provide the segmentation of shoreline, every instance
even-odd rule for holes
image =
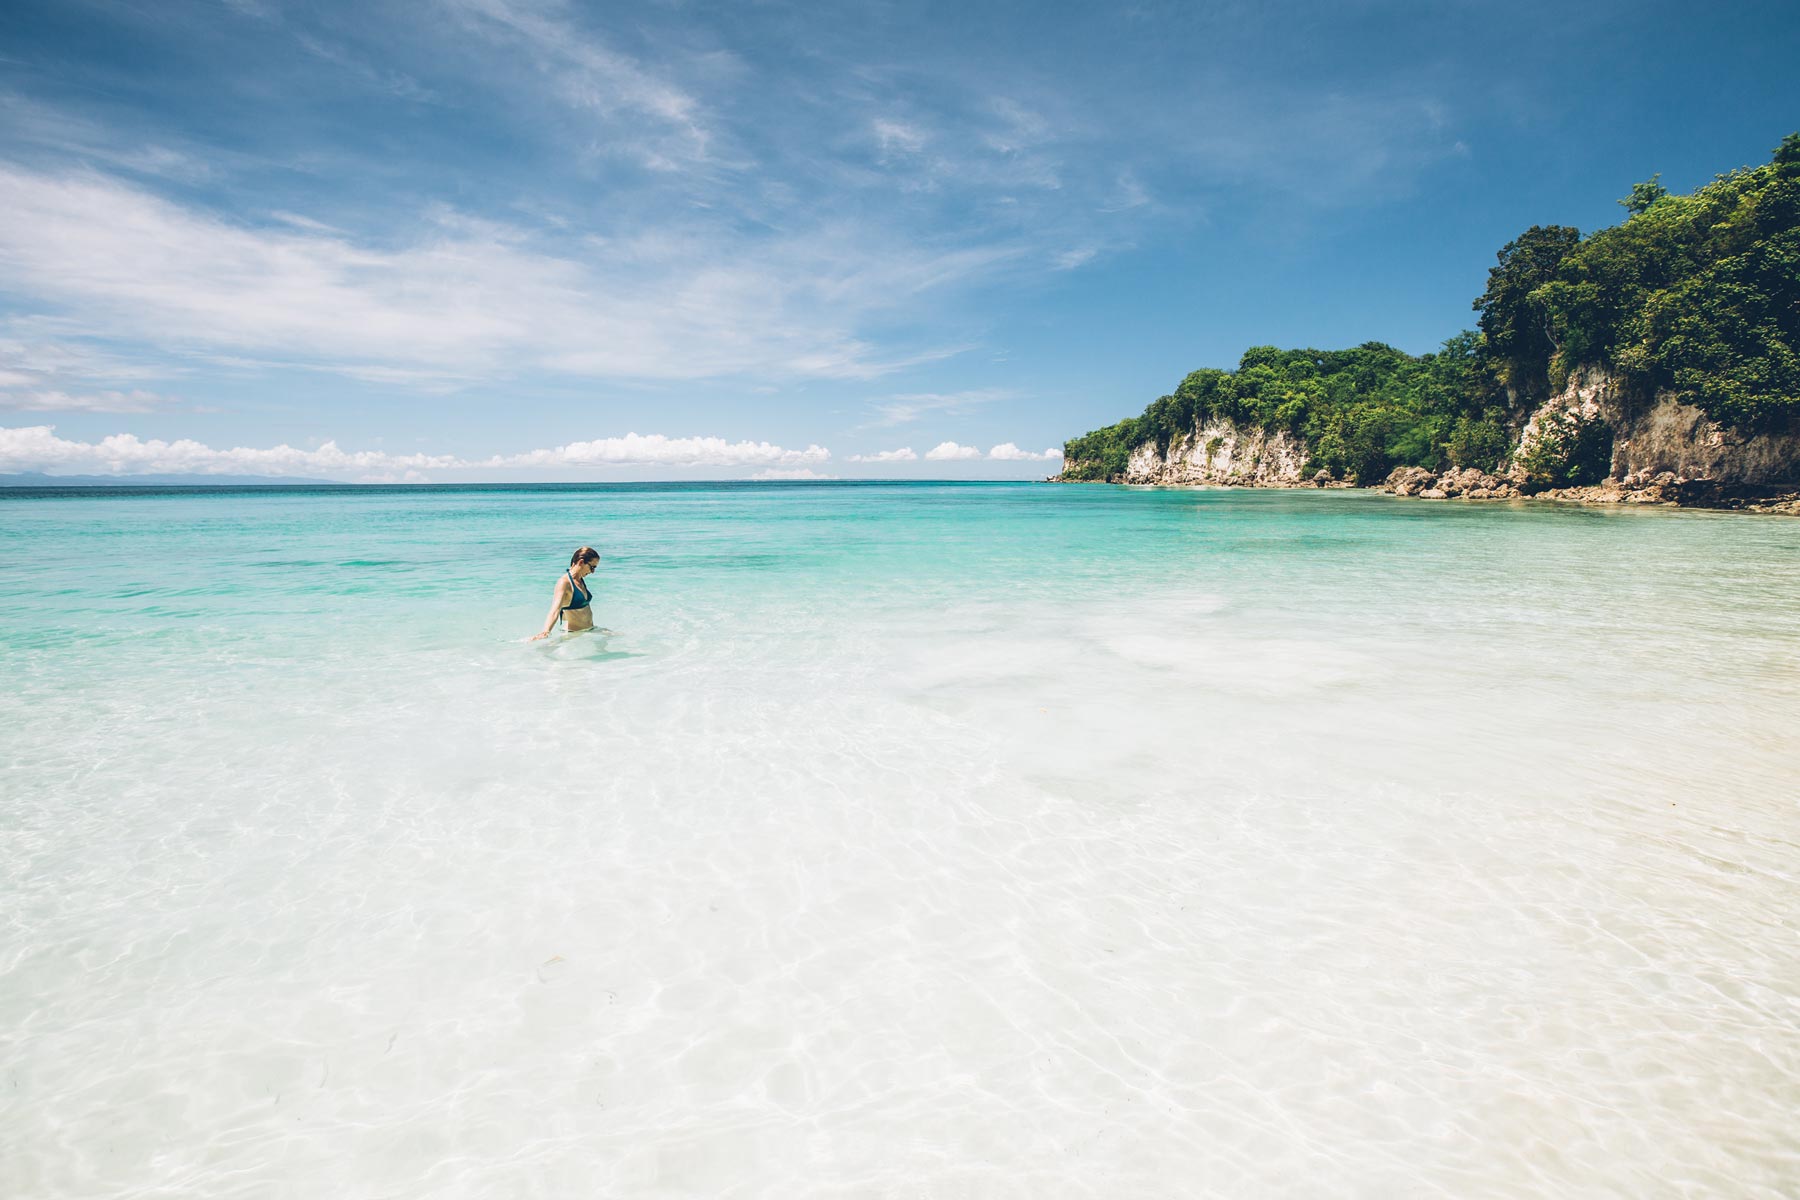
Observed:
[[[1170,482],[1118,480],[1072,480],[1053,475],[1044,482],[1056,484],[1105,484],[1114,486],[1206,490],[1359,490],[1428,501],[1463,501],[1481,503],[1525,501],[1588,506],[1624,505],[1750,513],[1761,515],[1800,516],[1800,487],[1723,484],[1714,480],[1681,478],[1670,473],[1650,478],[1609,479],[1598,484],[1522,491],[1514,481],[1468,468],[1460,472],[1455,467],[1440,473],[1417,467],[1399,467],[1380,483],[1364,484],[1332,479],[1295,480],[1291,482]]]

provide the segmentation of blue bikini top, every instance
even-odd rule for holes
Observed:
[[[581,583],[573,578],[572,572],[565,572],[571,584],[571,599],[569,604],[564,607],[568,609],[586,609],[590,603],[590,594]]]

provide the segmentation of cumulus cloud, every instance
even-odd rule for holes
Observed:
[[[443,469],[459,465],[454,457],[417,454],[395,455],[379,451],[346,452],[330,441],[308,451],[283,444],[267,449],[245,448],[216,449],[194,440],[143,440],[131,434],[116,434],[95,442],[74,441],[55,436],[53,425],[22,427],[0,427],[0,471],[85,472],[126,475],[152,473],[204,474],[262,474],[278,476],[352,475],[361,478],[406,478],[428,469]]]
[[[818,473],[809,468],[778,468],[761,470],[750,476],[755,481],[804,480],[834,480],[840,477],[835,475]]]
[[[871,454],[850,455],[848,461],[856,463],[914,462],[919,456],[909,447],[902,447],[896,449],[879,451]]]
[[[1044,460],[1057,460],[1063,457],[1061,449],[1048,449],[1040,453],[1023,450],[1009,442],[996,445],[989,450],[987,457],[992,460],[1009,461]]]
[[[944,441],[926,453],[925,459],[936,461],[951,461],[980,459],[983,455],[977,447],[961,445],[953,441]]]
[[[423,479],[423,472],[451,470],[621,466],[651,466],[724,468],[779,464],[817,464],[830,460],[829,451],[816,445],[792,451],[766,442],[731,442],[718,438],[670,438],[663,435],[629,435],[482,459],[466,459],[451,455],[393,454],[383,451],[345,451],[332,440],[310,450],[291,447],[217,449],[193,440],[145,440],[131,434],[117,434],[92,442],[64,439],[46,426],[0,427],[0,471],[45,471],[50,473],[155,474],[247,474],[348,477],[360,480]]]
[[[766,442],[741,441],[733,443],[717,437],[681,438],[630,433],[622,437],[605,438],[507,456],[496,456],[483,463],[467,464],[501,468],[572,466],[640,465],[735,467],[771,464],[796,464],[819,463],[829,460],[829,450],[813,444],[802,450],[791,450]]]

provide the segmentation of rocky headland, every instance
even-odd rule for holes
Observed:
[[[1533,225],[1497,251],[1484,291],[1472,301],[1478,328],[1454,334],[1435,351],[1414,356],[1376,340],[1343,350],[1250,346],[1234,368],[1201,367],[1135,415],[1065,441],[1061,481],[1264,487],[1362,486],[1433,501],[1545,500],[1597,504],[1680,505],[1794,514],[1800,505],[1800,131],[1785,136],[1767,163],[1722,173],[1688,195],[1671,194],[1653,177],[1620,201],[1626,220],[1588,233],[1564,225]]]
[[[1222,419],[1205,420],[1163,446],[1148,438],[1131,451],[1125,470],[1110,481],[1133,485],[1285,488],[1370,487],[1393,495],[1431,500],[1534,500],[1597,504],[1667,505],[1800,515],[1800,427],[1746,434],[1726,428],[1668,394],[1639,398],[1605,370],[1592,369],[1581,372],[1522,421],[1509,454],[1496,470],[1399,466],[1382,478],[1368,481],[1308,467],[1315,457],[1306,440],[1285,429],[1271,431]],[[1592,459],[1591,482],[1558,484],[1581,471],[1573,456]],[[1092,476],[1066,470],[1052,481],[1078,481]]]

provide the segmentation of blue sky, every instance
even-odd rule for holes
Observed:
[[[286,5],[267,0],[135,3],[11,0],[0,27],[0,471],[210,471],[347,478],[592,479],[788,474],[1032,478],[1057,468],[1042,451],[1141,408],[1197,366],[1231,366],[1250,344],[1339,347],[1374,339],[1423,353],[1464,326],[1496,249],[1532,223],[1615,224],[1618,198],[1655,171],[1675,191],[1758,161],[1800,120],[1800,8],[1790,3],[1214,3],[566,3],[502,0]]]

